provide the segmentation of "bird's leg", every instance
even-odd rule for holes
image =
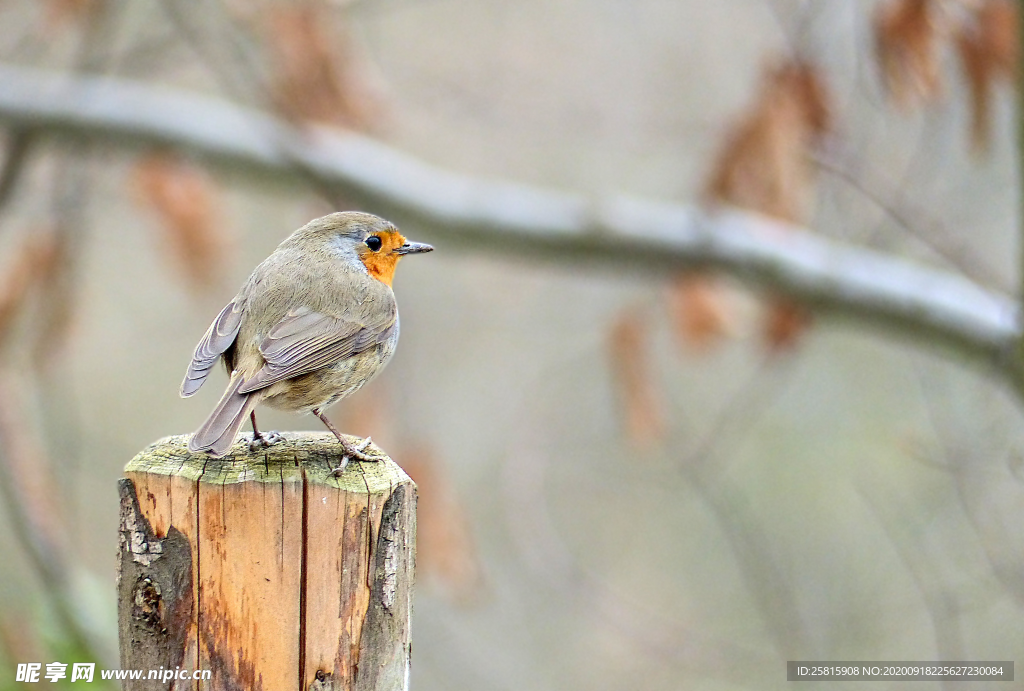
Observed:
[[[261,433],[258,429],[256,423],[255,410],[250,412],[250,417],[253,429],[253,438],[249,445],[250,452],[256,452],[273,444],[283,440],[283,437],[278,433],[274,431],[266,433]]]
[[[366,454],[365,449],[371,444],[371,439],[369,436],[359,444],[353,444],[342,436],[342,435],[326,417],[319,408],[312,411],[325,425],[334,435],[342,446],[344,452],[341,464],[332,470],[332,475],[338,476],[342,474],[348,463],[351,457],[364,461],[376,461],[376,457]]]

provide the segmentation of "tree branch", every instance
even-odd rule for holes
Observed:
[[[23,132],[13,128],[8,137],[7,150],[0,171],[0,210],[2,210],[23,175],[31,148],[31,138]]]
[[[314,126],[298,126],[275,117],[196,94],[138,82],[105,77],[78,77],[0,65],[0,122],[44,136],[57,135],[85,138],[117,148],[167,146],[187,150],[214,163],[294,180],[310,179],[322,188],[356,202],[401,224],[426,231],[435,241],[450,242],[453,249],[566,263],[608,266],[647,273],[668,273],[696,269],[716,269],[759,287],[792,297],[827,316],[844,316],[950,348],[1007,376],[1021,392],[1024,380],[1014,348],[1020,337],[1019,304],[1008,296],[985,289],[960,276],[826,238],[753,214],[734,211],[706,213],[696,208],[618,196],[598,200],[519,184],[481,180],[436,168],[365,136]]]

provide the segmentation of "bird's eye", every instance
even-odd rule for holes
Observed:
[[[370,236],[364,242],[371,251],[376,252],[380,250],[382,246],[382,241],[380,237],[376,236]]]

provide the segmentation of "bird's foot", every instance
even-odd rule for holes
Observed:
[[[356,445],[346,440],[341,442],[346,454],[347,455],[362,461],[373,461],[378,460],[376,456],[365,453],[365,450],[369,447],[372,442],[372,438],[368,437]]]
[[[331,470],[331,476],[338,477],[343,473],[351,458],[354,458],[361,461],[375,461],[379,459],[375,456],[364,453],[372,442],[372,438],[368,437],[358,444],[354,444],[344,439],[339,437],[339,441],[342,446],[344,452],[342,461],[338,467]]]
[[[274,431],[269,432],[254,434],[253,438],[249,444],[249,448],[250,452],[257,452],[279,442],[284,440],[283,436]]]

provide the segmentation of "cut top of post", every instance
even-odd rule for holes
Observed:
[[[371,443],[364,452],[376,460],[372,462],[351,462],[344,473],[334,476],[333,471],[342,461],[341,448],[333,434],[325,432],[286,432],[281,435],[284,440],[258,452],[251,452],[243,443],[236,443],[226,456],[217,458],[203,452],[190,452],[187,448],[188,435],[167,436],[151,444],[136,455],[125,467],[125,474],[142,473],[172,476],[215,484],[232,484],[249,481],[278,483],[298,478],[304,471],[306,483],[325,485],[349,492],[376,494],[410,481],[409,476],[378,447]],[[355,443],[361,442],[358,437],[349,437]]]

